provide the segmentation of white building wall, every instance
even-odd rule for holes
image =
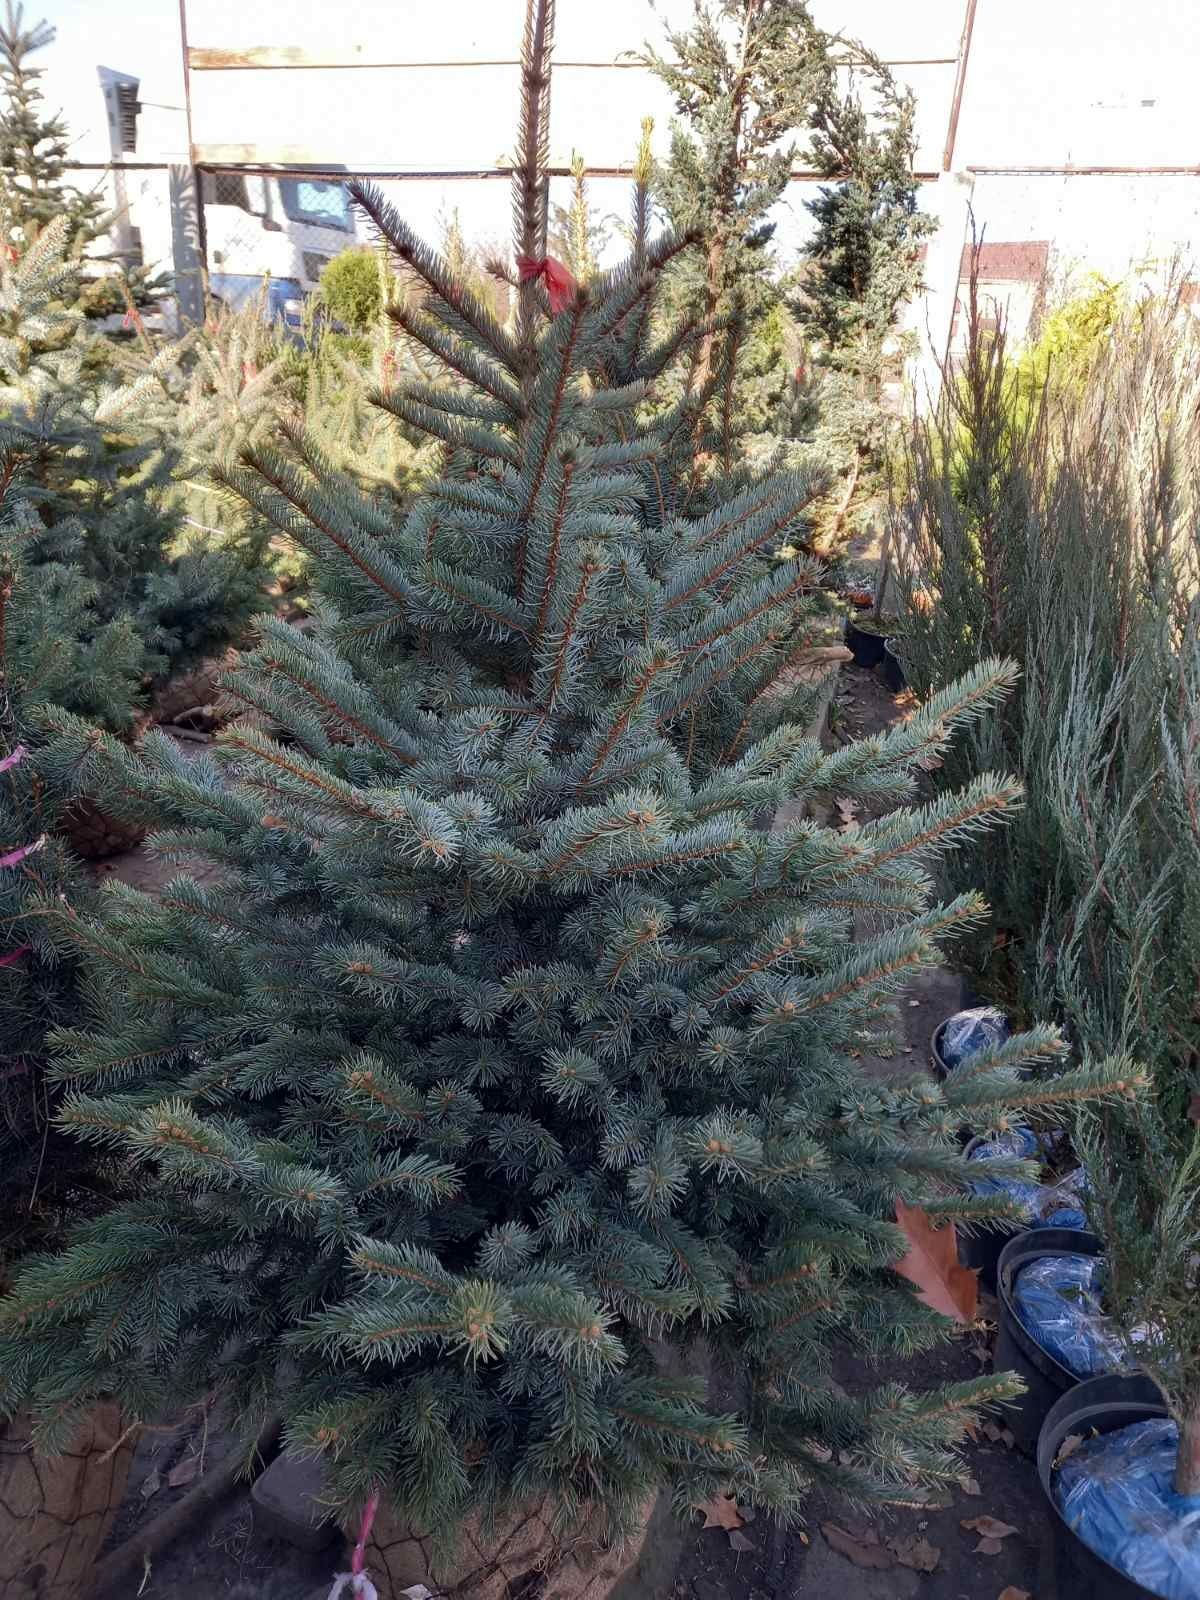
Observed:
[[[991,242],[1049,240],[1052,274],[1062,282],[1091,269],[1118,278],[1143,261],[1200,254],[1200,178],[1194,100],[1200,57],[1200,7],[1165,0],[977,0],[950,175],[942,175],[968,0],[811,0],[817,22],[868,43],[918,95],[918,171],[930,175],[924,202],[943,224],[926,266],[930,293],[913,315],[935,351],[948,335],[969,198],[977,225]],[[524,0],[355,0],[335,14],[323,0],[186,0],[189,43],[199,52],[292,48],[383,66],[191,71],[193,137],[204,159],[309,162],[322,167],[447,175],[398,184],[394,194],[418,229],[436,233],[437,218],[457,209],[467,236],[498,242],[508,233],[508,183],[459,174],[496,170],[511,154]],[[577,149],[595,169],[628,167],[644,115],[654,115],[658,150],[669,141],[670,102],[661,84],[627,57],[691,18],[692,0],[559,0],[552,100],[551,161],[564,167]],[[98,62],[142,76],[138,161],[187,160],[180,22],[173,0],[121,0],[120,32],[69,30],[47,56],[49,94],[67,107],[79,160],[105,160],[108,140],[94,67]],[[811,183],[796,181],[778,211],[777,254],[786,266],[807,234]],[[592,182],[593,204],[624,216],[628,188],[617,178]],[[1095,174],[1078,170],[1109,167],[1189,170]],[[555,200],[565,201],[566,183],[555,181]]]

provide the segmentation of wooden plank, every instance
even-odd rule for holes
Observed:
[[[297,46],[258,46],[235,49],[212,47],[190,47],[187,53],[189,70],[194,71],[354,69],[429,69],[471,67],[515,67],[520,65],[519,58],[452,60],[404,60],[376,58],[367,53],[374,47],[363,44],[334,44],[322,49],[310,49]],[[555,59],[554,67],[569,68],[635,70],[642,64],[634,59],[613,57],[609,59],[593,60]],[[896,58],[883,64],[892,67],[955,65],[957,57]],[[855,58],[848,54],[843,59],[849,63]]]
[[[188,52],[188,64],[191,71],[277,70],[292,69],[422,69],[492,67],[519,67],[519,58],[452,60],[413,60],[377,59],[368,53],[374,47],[363,44],[335,44],[322,49],[282,46],[263,46],[229,49],[210,47],[191,47]],[[637,69],[639,62],[614,58],[606,60],[573,61],[555,60],[555,67],[607,69]]]

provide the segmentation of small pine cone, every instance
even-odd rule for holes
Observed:
[[[74,852],[84,860],[100,860],[132,849],[143,841],[147,831],[144,825],[123,821],[105,813],[88,797],[79,797],[65,810],[59,820],[59,829]]]

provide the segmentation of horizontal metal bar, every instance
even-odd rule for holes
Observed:
[[[505,180],[512,178],[513,169],[509,167],[449,169],[377,169],[333,167],[294,162],[262,163],[220,156],[220,147],[209,147],[197,146],[197,166],[198,170],[235,172],[248,176],[278,176],[301,177],[344,182],[356,177],[380,181],[410,181]],[[633,165],[607,167],[591,166],[585,168],[584,176],[632,179]],[[820,172],[797,169],[790,174],[790,182],[834,182],[838,180]],[[566,166],[550,166],[545,169],[550,177],[570,177],[574,170]],[[914,172],[914,180],[921,182],[935,182],[940,175],[932,171]]]
[[[1016,166],[967,165],[964,170],[973,175],[1002,176],[1200,176],[1200,165],[1181,166],[1169,165],[1147,166],[1089,165],[1043,165],[1032,164]]]

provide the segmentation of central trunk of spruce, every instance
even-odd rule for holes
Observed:
[[[1200,1496],[1200,1411],[1194,1411],[1181,1422],[1179,1433],[1179,1442],[1174,1485],[1177,1493],[1186,1496]]]

